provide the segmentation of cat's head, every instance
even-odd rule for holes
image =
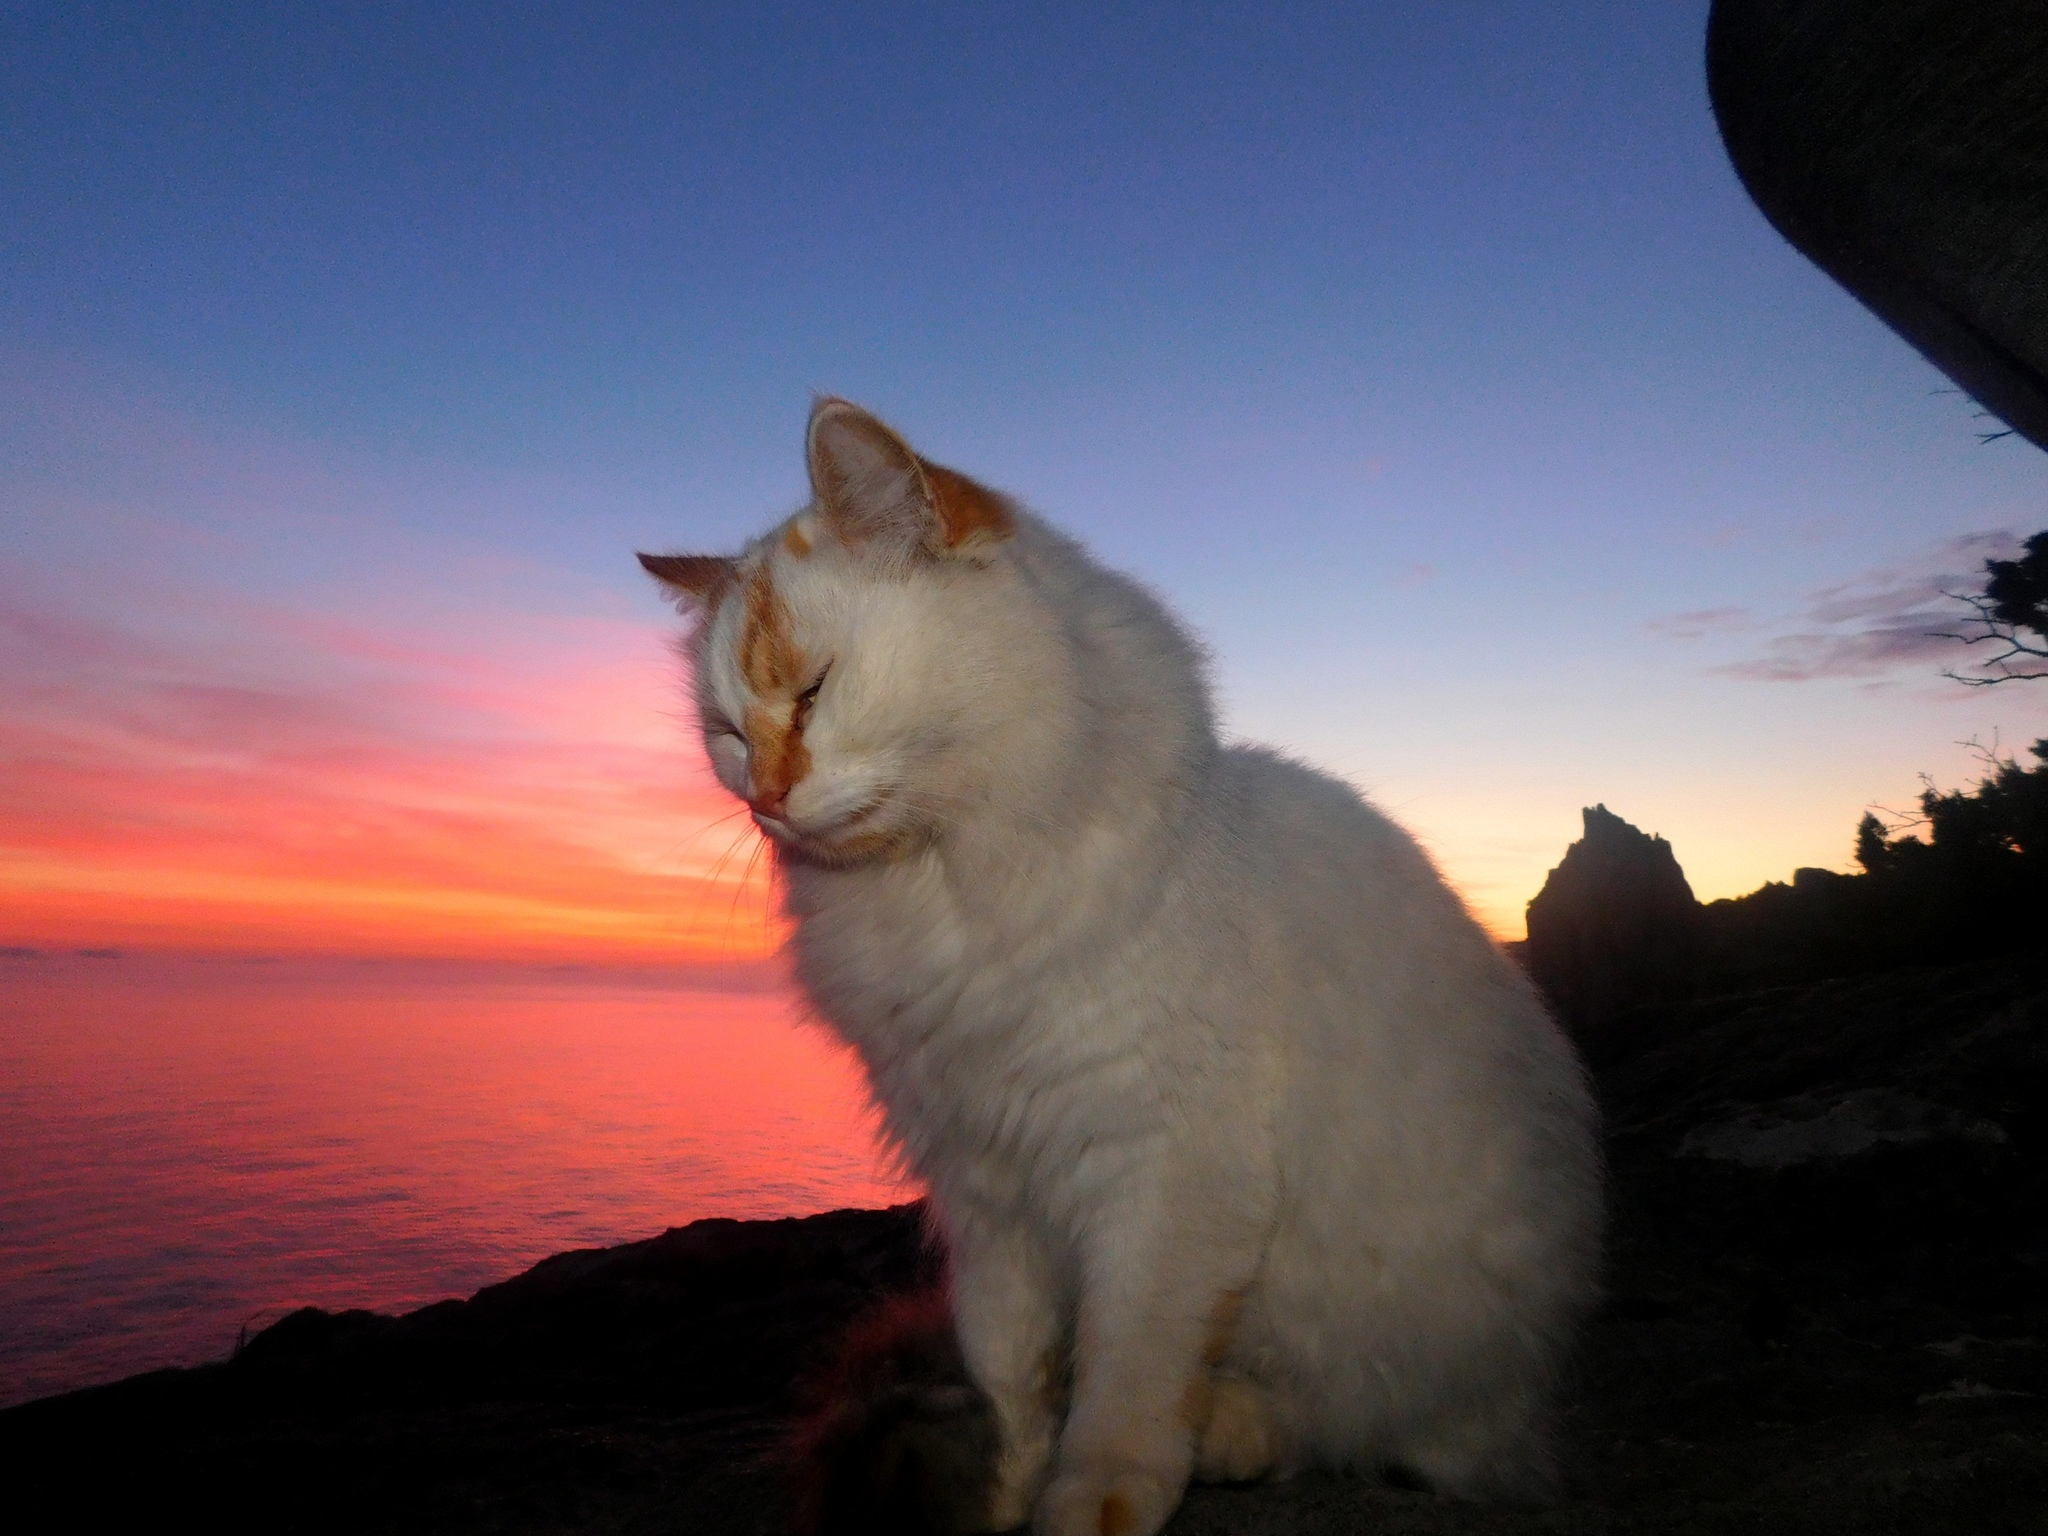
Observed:
[[[825,864],[844,865],[898,856],[941,834],[987,789],[989,738],[1032,687],[1031,624],[1019,621],[1018,585],[1003,559],[1019,520],[1008,500],[956,472],[922,459],[885,423],[849,401],[827,398],[815,405],[806,437],[813,502],[734,557],[642,554],[639,561],[698,623],[688,647],[706,750],[720,782],[749,805],[757,825],[785,851]]]

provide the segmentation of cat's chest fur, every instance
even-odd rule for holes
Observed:
[[[1147,933],[1169,917],[1171,881],[1147,899],[1088,878],[1124,852],[1106,840],[1029,872],[1010,871],[998,898],[933,855],[872,871],[816,873],[791,881],[797,971],[815,1007],[861,1056],[893,1132],[927,1176],[972,1179],[982,1195],[1022,1204],[1068,1148],[1086,1146],[1098,1164],[1136,1151],[1159,1127],[1161,1063],[1146,1009],[1158,991],[1141,958]]]

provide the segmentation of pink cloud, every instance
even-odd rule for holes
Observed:
[[[1964,668],[1970,660],[1951,635],[1968,615],[1952,595],[1981,586],[1986,559],[2008,558],[2019,550],[2019,539],[2007,530],[1966,534],[1944,541],[1902,564],[1870,570],[1853,579],[1814,591],[1799,614],[1764,641],[1758,654],[1713,668],[1719,674],[1756,681],[1805,681],[1823,678],[1878,678],[1910,668]],[[1694,614],[1660,622],[1674,626]],[[1673,638],[1692,638],[1673,629]]]

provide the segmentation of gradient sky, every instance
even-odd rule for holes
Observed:
[[[1344,774],[1415,830],[1504,938],[1594,801],[1669,837],[1700,896],[1733,895],[1806,864],[1846,867],[1858,815],[1973,776],[1967,739],[2014,749],[2048,733],[2048,688],[1966,689],[1941,677],[1940,592],[2048,521],[2048,458],[2017,438],[1981,445],[1971,402],[1773,234],[1739,189],[1714,136],[1699,62],[1706,0],[1559,5],[1030,7],[25,5],[0,18],[0,943],[652,960],[759,956],[775,940],[754,851],[681,728],[665,610],[629,558],[634,547],[726,549],[803,498],[799,436],[812,391],[845,393],[884,413],[929,454],[1012,491],[1163,591],[1212,645],[1227,724]]]

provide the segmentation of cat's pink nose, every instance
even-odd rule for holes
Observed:
[[[782,819],[788,793],[788,786],[769,789],[748,799],[748,804],[757,814]]]

